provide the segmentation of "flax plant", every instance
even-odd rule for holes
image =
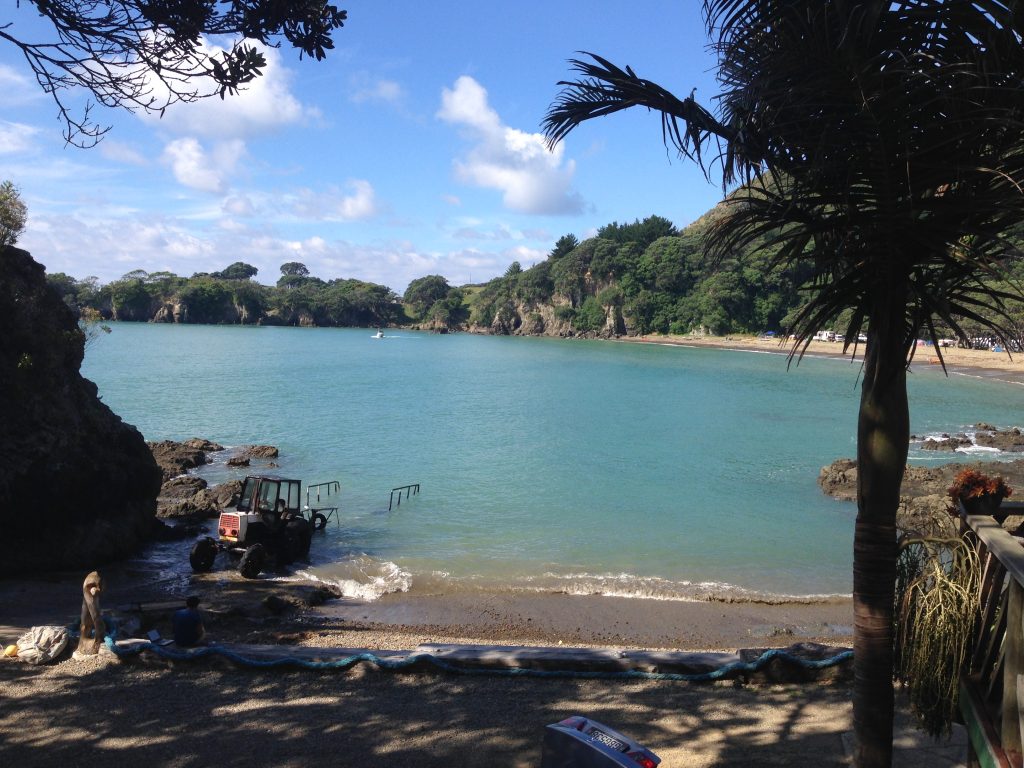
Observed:
[[[897,567],[895,614],[895,675],[908,692],[912,708],[924,728],[935,737],[949,732],[958,707],[959,678],[967,663],[979,608],[980,565],[976,548],[964,538],[906,538],[901,541]]]

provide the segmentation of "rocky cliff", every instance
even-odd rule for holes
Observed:
[[[84,339],[74,315],[46,283],[43,267],[22,250],[10,247],[0,251],[0,511],[0,575],[69,568],[88,570],[103,562],[132,553],[151,535],[161,474],[139,431],[126,424],[98,399],[96,386],[78,372],[84,355]]]

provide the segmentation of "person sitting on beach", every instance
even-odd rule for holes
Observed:
[[[187,597],[186,607],[176,611],[172,618],[174,641],[176,645],[186,647],[193,646],[201,643],[206,635],[202,615],[198,609],[199,599],[196,595]]]

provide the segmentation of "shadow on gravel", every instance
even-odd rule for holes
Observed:
[[[849,691],[843,686],[783,686],[759,688],[662,682],[628,682],[569,679],[518,679],[498,676],[462,677],[433,673],[398,674],[376,671],[361,664],[350,672],[269,671],[238,670],[218,662],[180,664],[166,668],[99,662],[85,674],[72,674],[69,660],[45,670],[12,663],[0,665],[0,751],[5,765],[32,766],[117,764],[184,768],[218,766],[434,766],[539,766],[544,726],[576,713],[601,721],[650,747],[670,766],[755,765],[818,766],[845,765],[840,736],[849,724]]]

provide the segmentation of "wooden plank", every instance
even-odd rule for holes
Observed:
[[[1022,615],[1024,615],[1024,587],[1013,580],[1009,586],[1009,594],[1007,616],[1007,627],[1003,651],[1003,670],[1001,733],[1001,745],[1006,752],[1021,752],[1021,737],[1019,723],[1019,706],[1017,694],[1019,673],[1024,672],[1024,637],[1022,637]]]
[[[1010,762],[999,745],[996,733],[981,704],[973,686],[969,680],[961,679],[959,695],[960,708],[971,744],[979,764],[983,768],[1011,768]]]
[[[1001,592],[991,586],[998,583],[1000,589],[1005,579],[1005,570],[994,557],[988,557],[990,567],[988,573],[990,580],[990,586],[984,599],[981,603],[981,617],[978,625],[971,662],[970,670],[974,672],[982,671],[983,660],[993,641],[992,635],[995,630],[997,612],[1001,604]]]
[[[1018,732],[1018,737],[1024,743],[1024,708],[1019,707],[1017,712]],[[1024,674],[1018,674],[1016,682],[1017,698],[1018,702],[1024,702]]]
[[[973,666],[973,671],[984,676],[989,675],[1005,636],[1006,620],[1006,602],[1007,594],[1004,590],[999,601],[993,601],[996,607],[995,614],[991,619],[990,623],[985,629],[984,642],[979,644],[976,657],[976,662]]]
[[[1001,601],[1001,594],[1002,586],[1006,580],[1007,570],[990,554],[986,559],[988,566],[986,573],[988,580],[988,586],[981,595],[981,621],[979,621],[974,643],[974,652],[971,657],[971,672],[977,672],[981,670],[986,651],[991,645],[997,611]]]
[[[970,527],[984,543],[988,549],[1004,566],[1018,584],[1024,585],[1024,548],[990,516],[972,515],[966,515],[966,521]]]

